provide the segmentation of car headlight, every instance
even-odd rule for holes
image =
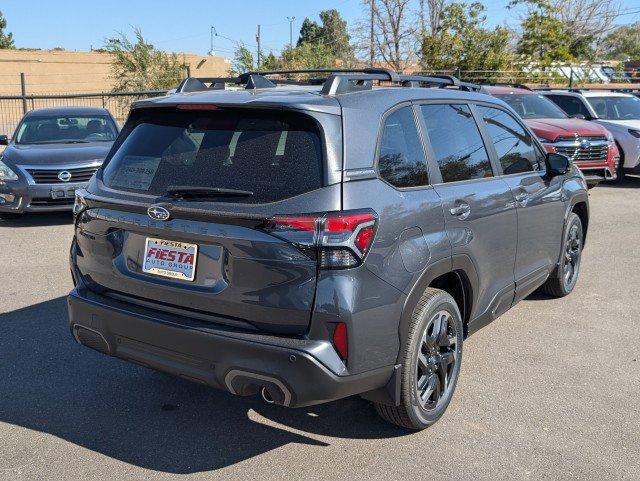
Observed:
[[[632,129],[628,129],[629,134],[637,138],[640,138],[640,130]]]
[[[3,181],[10,181],[17,180],[18,178],[17,174],[2,161],[3,156],[0,156],[0,182]]]

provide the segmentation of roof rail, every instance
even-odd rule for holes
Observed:
[[[443,88],[452,87],[462,90],[479,92],[482,88],[478,85],[459,81],[456,77],[444,75],[423,76],[419,75],[401,75],[390,69],[380,68],[345,69],[334,69],[321,68],[317,69],[294,69],[244,72],[237,77],[219,78],[188,78],[182,81],[175,91],[179,93],[224,89],[227,84],[245,85],[246,89],[272,88],[279,84],[290,85],[322,85],[321,94],[326,95],[335,95],[373,89],[373,82],[387,82],[405,87],[435,87]],[[266,76],[281,75],[290,75],[292,74],[326,74],[326,76],[311,78],[302,80],[287,78],[266,78]]]
[[[466,82],[462,82],[456,77],[448,75],[433,75],[429,76],[417,75],[401,75],[400,79],[403,87],[421,87],[422,85],[431,86],[436,86],[440,88],[454,87],[461,90],[477,92],[481,92],[481,86],[476,84]]]
[[[524,84],[519,83],[499,82],[495,82],[497,83],[490,84],[488,85],[496,86],[500,86],[516,88],[532,91],[533,89],[530,87]]]
[[[252,71],[244,73],[239,76],[241,83],[246,83],[242,80],[250,75],[262,75],[260,76],[273,75],[302,74],[314,73],[327,74],[327,77],[333,74],[378,74],[386,77],[386,80],[393,82],[397,82],[399,77],[397,73],[391,69],[381,68],[362,68],[358,69],[354,68],[346,69],[314,68],[312,69],[284,69],[261,71]]]

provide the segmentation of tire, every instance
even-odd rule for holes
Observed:
[[[540,290],[546,294],[558,298],[565,297],[573,291],[577,282],[579,273],[584,236],[582,222],[577,214],[571,213],[567,220],[563,239],[562,250],[562,259],[552,274],[541,287]]]
[[[428,288],[421,297],[413,311],[406,341],[402,347],[399,361],[402,365],[400,406],[396,406],[374,403],[377,412],[386,421],[410,430],[422,430],[433,424],[443,415],[451,400],[459,374],[462,357],[463,323],[458,306],[450,294],[438,289]]]

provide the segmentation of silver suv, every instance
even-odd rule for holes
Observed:
[[[266,402],[295,407],[311,405],[358,394],[372,401],[383,419],[410,429],[423,429],[441,417],[451,400],[459,374],[464,340],[540,287],[551,296],[566,296],[576,285],[589,217],[586,183],[577,169],[562,155],[546,153],[531,132],[505,103],[451,77],[403,76],[389,70],[249,72],[233,79],[186,79],[173,95],[137,102],[105,162],[86,190],[77,194],[75,235],[70,254],[75,287],[68,298],[71,332],[78,342],[104,353],[243,395],[261,394]],[[321,78],[299,79],[310,74]]]

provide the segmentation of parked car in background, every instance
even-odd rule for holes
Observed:
[[[7,146],[0,156],[0,216],[10,216],[30,212],[72,210],[76,189],[85,187],[108,153],[118,133],[117,123],[106,109],[85,107],[60,107],[35,110],[28,112],[19,123],[11,140],[5,135],[0,136],[0,143]]]
[[[539,92],[555,103],[569,115],[578,116],[597,123],[605,127],[613,135],[621,155],[618,172],[618,178],[622,179],[625,173],[631,173],[640,174],[640,98],[630,93],[598,90],[552,90]]]
[[[405,76],[383,68],[335,72],[313,71],[327,78],[296,86],[258,73],[245,74],[236,79],[186,79],[173,95],[136,102],[114,148],[87,188],[77,192],[75,233],[69,258],[75,287],[68,297],[70,331],[77,342],[101,352],[242,395],[261,394],[266,402],[292,407],[307,406],[359,394],[374,402],[381,417],[408,429],[423,429],[440,419],[450,402],[458,379],[464,338],[491,322],[538,288],[555,297],[567,296],[575,287],[590,217],[585,179],[566,156],[547,152],[509,105],[453,78]]]
[[[571,117],[543,95],[523,86],[496,85],[484,87],[484,91],[506,102],[517,112],[542,143],[547,151],[567,155],[583,173],[590,187],[597,185],[601,181],[616,179],[619,153],[612,136],[603,126],[579,118]]]

